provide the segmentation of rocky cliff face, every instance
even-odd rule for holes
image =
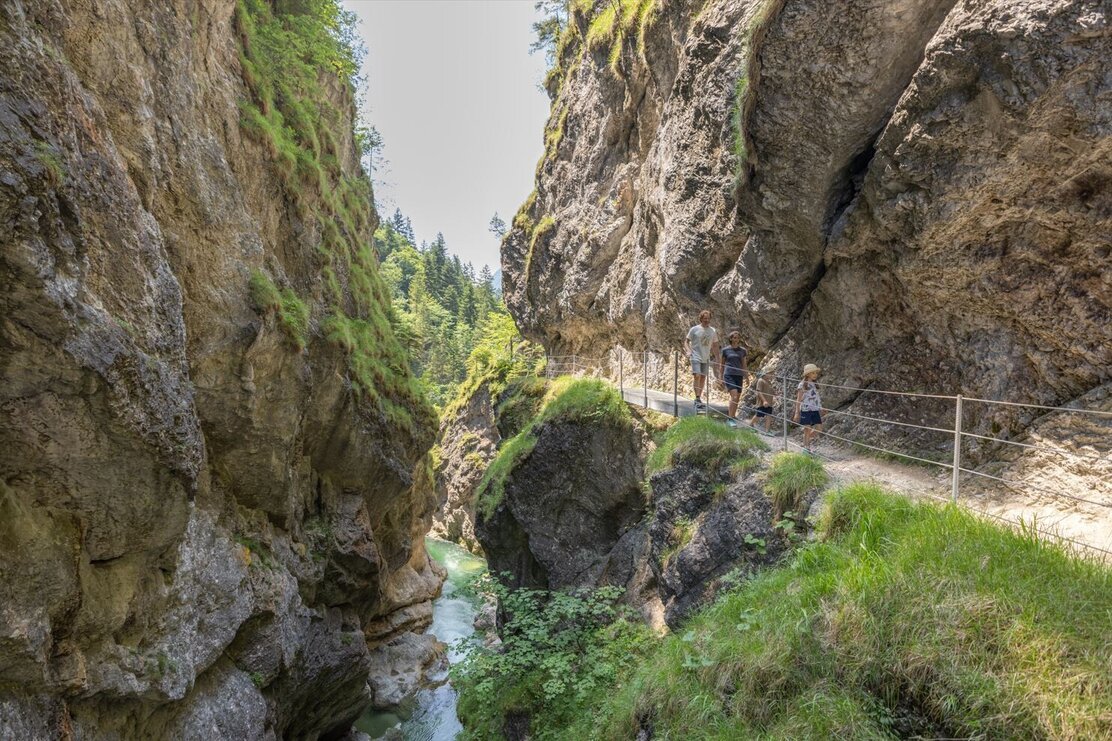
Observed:
[[[711,307],[718,327],[739,327],[754,354],[797,373],[800,362],[819,362],[842,385],[931,390],[1059,404],[1108,384],[1112,357],[1112,290],[1107,229],[1112,210],[1111,28],[1106,4],[1095,0],[902,0],[832,4],[815,0],[710,0],[703,2],[621,0],[616,14],[608,2],[578,3],[549,83],[553,104],[534,192],[502,245],[506,302],[523,330],[551,350],[597,357],[616,347],[672,351],[701,307]],[[997,427],[1014,421],[998,413]]]
[[[375,694],[367,679],[379,652],[425,624],[442,578],[430,565],[422,543],[435,504],[425,456],[433,436],[431,412],[413,389],[384,314],[384,299],[368,247],[375,220],[352,129],[353,100],[347,87],[322,75],[323,111],[310,138],[292,114],[292,102],[263,79],[254,34],[271,19],[269,5],[225,0],[161,3],[9,0],[0,3],[0,583],[0,736],[19,738],[254,738],[340,736]],[[265,127],[284,111],[287,128]]]

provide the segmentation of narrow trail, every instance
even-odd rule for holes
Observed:
[[[1021,522],[1086,553],[1112,561],[1112,493],[1089,492],[1098,504],[1077,502],[1064,496],[1028,491],[1017,491],[1011,487],[986,481],[967,482],[963,476],[957,503],[979,514],[1015,527]],[[841,484],[867,480],[913,497],[949,502],[951,494],[951,474],[949,470],[916,464],[912,465],[863,454],[828,439],[823,439],[815,446],[815,454],[820,457],[834,482]],[[662,392],[627,386],[621,393],[628,403],[679,417],[694,416],[696,412],[693,400]],[[1089,485],[1084,479],[1070,477],[1059,471],[1042,486],[1063,491],[1082,491]],[[781,420],[773,423],[773,436],[765,438],[774,453],[783,449]],[[803,452],[801,429],[792,424],[787,442],[788,450]],[[711,415],[725,419],[727,408],[723,404],[711,403]]]

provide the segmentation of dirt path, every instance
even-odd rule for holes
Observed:
[[[1027,489],[1023,490],[962,474],[959,490],[959,503],[968,508],[1013,524],[1021,522],[1034,526],[1045,535],[1068,539],[1067,546],[1091,546],[1083,550],[1112,562],[1112,486],[1107,479],[1076,475],[1061,467],[1046,467],[1034,483],[1041,489],[1071,493],[1090,499],[1092,503]],[[823,460],[827,471],[836,482],[873,481],[887,488],[915,497],[949,501],[951,494],[951,475],[949,470],[916,464],[909,465],[859,454],[824,441],[817,448],[817,453]],[[793,440],[789,442],[790,449],[799,451],[803,448]]]

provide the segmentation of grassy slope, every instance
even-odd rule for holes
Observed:
[[[832,494],[823,526],[824,540],[802,548],[789,565],[764,572],[695,617],[684,632],[653,644],[630,679],[581,713],[577,724],[560,734],[567,738],[632,738],[642,724],[652,724],[655,738],[891,738],[913,734],[1001,738],[1112,738],[1112,570],[1071,556],[1036,539],[997,528],[956,509],[914,503],[867,485],[853,485]]]
[[[384,415],[399,432],[420,437],[436,427],[434,413],[394,331],[390,300],[369,241],[375,222],[370,181],[363,172],[344,169],[346,143],[352,136],[353,81],[358,67],[357,54],[346,39],[354,22],[335,0],[308,0],[277,12],[268,0],[237,0],[234,23],[240,42],[240,66],[247,94],[241,105],[241,127],[267,151],[292,211],[303,225],[315,225],[321,237],[315,247],[323,294],[311,301],[299,296],[291,286],[278,287],[268,274],[256,269],[250,279],[251,300],[260,312],[274,311],[293,348],[300,350],[309,344],[316,329],[347,353],[350,386],[356,394]],[[367,134],[355,129],[354,145],[366,146]],[[301,279],[297,281],[309,285],[318,281]]]

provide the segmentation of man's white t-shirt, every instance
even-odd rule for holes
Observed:
[[[714,343],[718,341],[717,331],[712,327],[708,327],[704,328],[701,324],[697,324],[690,329],[687,337],[692,349],[691,359],[696,362],[705,363],[709,363],[711,359],[711,350]]]

